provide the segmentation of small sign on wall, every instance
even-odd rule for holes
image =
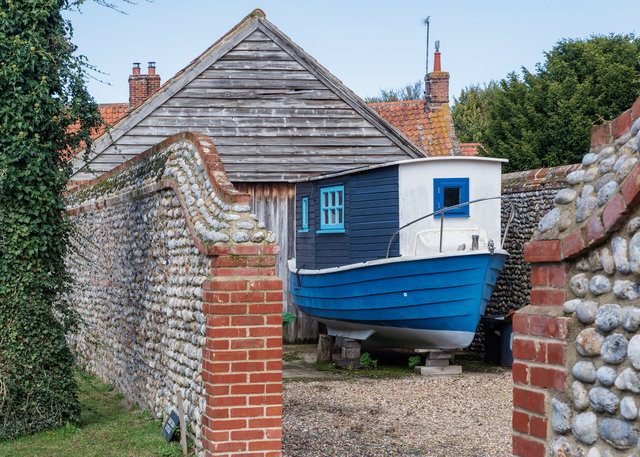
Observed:
[[[162,430],[162,434],[165,438],[167,442],[170,442],[172,439],[176,430],[179,429],[179,418],[178,414],[174,411],[172,411],[169,416]]]

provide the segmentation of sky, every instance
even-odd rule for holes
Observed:
[[[70,11],[65,14],[74,27],[74,44],[101,73],[93,73],[89,83],[89,91],[99,103],[128,102],[128,79],[133,62],[140,62],[145,74],[148,61],[155,61],[158,73],[164,82],[184,67],[256,8],[262,9],[271,22],[362,98],[375,95],[382,89],[402,87],[425,77],[426,27],[422,26],[423,18],[430,17],[429,71],[432,71],[434,42],[439,39],[442,56],[442,70],[450,73],[450,100],[459,95],[462,88],[504,78],[507,74],[525,67],[532,70],[557,41],[564,38],[586,38],[593,34],[628,33],[640,34],[640,3],[625,0],[593,1],[589,0],[481,1],[452,0],[448,1],[314,0],[267,0],[257,1],[235,0],[137,0],[136,4],[127,4],[119,0],[110,0],[126,14],[87,1],[80,12]]]

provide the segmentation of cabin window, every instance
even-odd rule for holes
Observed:
[[[302,197],[301,202],[301,228],[298,232],[308,232],[309,230],[308,215],[308,197]]]
[[[464,203],[469,201],[469,178],[434,178],[434,211]],[[449,210],[444,213],[444,217],[469,217],[469,205],[460,207]],[[439,219],[440,214],[434,216]]]
[[[321,204],[320,213],[320,232],[330,233],[333,232],[344,232],[344,186],[333,186],[320,189]]]

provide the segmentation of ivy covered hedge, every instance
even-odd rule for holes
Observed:
[[[81,2],[66,0],[0,0],[0,179],[0,440],[53,427],[78,418],[77,387],[73,378],[74,354],[66,344],[65,334],[75,327],[77,319],[66,297],[70,282],[64,263],[69,244],[70,228],[66,219],[62,194],[70,175],[70,165],[60,157],[84,146],[91,146],[89,133],[101,123],[97,106],[86,91],[84,80],[85,60],[74,55],[75,48],[71,43],[71,26],[61,17],[61,11]]]

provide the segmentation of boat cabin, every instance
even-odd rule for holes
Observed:
[[[386,257],[389,242],[396,231],[406,224],[435,211],[482,198],[499,196],[501,189],[501,166],[505,159],[448,156],[411,160],[358,168],[307,178],[296,182],[296,268],[319,269],[342,266]],[[452,209],[440,214],[429,217],[401,230],[389,246],[389,257],[435,255],[439,252],[486,250],[491,241],[499,248],[501,229],[501,200],[494,199]],[[439,237],[442,222],[442,243]]]

